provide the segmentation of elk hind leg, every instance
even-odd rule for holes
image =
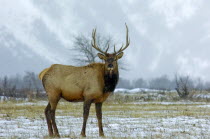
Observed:
[[[53,130],[51,120],[52,122],[51,111],[51,107],[49,102],[47,106],[45,109],[45,115],[48,127],[49,136],[52,137],[53,137]]]
[[[56,99],[53,99],[55,100],[50,102],[51,108],[50,112],[51,116],[51,120],[54,133],[55,138],[56,137],[60,137],[57,126],[55,120],[55,112],[58,102],[60,99],[60,97]]]

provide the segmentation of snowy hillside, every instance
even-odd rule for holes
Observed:
[[[23,74],[25,71],[35,71],[34,67],[39,70],[40,68],[40,71],[45,67],[50,64],[48,60],[44,59],[41,57],[31,49],[27,47],[27,45],[15,38],[16,37],[5,28],[0,28],[0,49],[0,54],[2,58],[0,58],[0,62],[2,66],[1,65],[0,75],[13,75],[17,73]]]

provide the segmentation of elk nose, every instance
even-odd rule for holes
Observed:
[[[108,64],[109,69],[110,68],[113,68],[113,64]]]

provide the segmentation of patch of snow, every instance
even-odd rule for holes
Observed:
[[[148,92],[167,92],[164,90],[158,90],[154,89],[142,88],[126,89],[122,88],[116,88],[114,92],[116,93],[120,92],[121,93],[133,93]],[[175,90],[169,90],[171,91],[166,91],[169,92],[175,92]]]
[[[117,88],[113,91],[116,92],[125,92],[129,91],[129,89],[121,88]]]
[[[199,105],[196,107],[205,108],[210,108],[210,105]]]
[[[168,105],[181,104],[185,105],[186,104],[200,104],[202,106],[206,106],[207,103],[205,102],[200,102],[186,101],[181,101],[167,102],[157,102],[159,101],[155,102],[154,101],[152,102],[131,102],[126,104],[153,104]]]
[[[28,98],[18,98],[5,96],[0,96],[0,102],[12,100],[20,101],[23,100],[28,101]]]
[[[33,105],[31,106],[35,105],[44,106],[42,105],[47,106],[48,102],[46,101],[39,101],[37,102],[27,102],[17,103],[16,105],[20,106],[29,105]]]
[[[210,99],[210,94],[195,94],[194,96],[193,94],[193,98],[199,98],[206,99]]]

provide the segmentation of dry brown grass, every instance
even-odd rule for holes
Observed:
[[[145,103],[124,103],[112,102],[108,101],[110,102],[105,102],[103,106],[103,112],[104,116],[109,115],[115,116],[119,115],[125,117],[130,117],[135,118],[140,117],[144,118],[145,117],[165,117],[188,116],[196,117],[201,116],[210,116],[210,109],[207,107],[202,107],[202,105],[204,106],[209,103],[197,103],[193,104],[193,102],[188,104],[183,103],[177,104],[172,102],[166,105],[166,104],[159,102],[155,103],[151,102]],[[19,101],[7,101],[5,102],[1,102],[0,105],[0,113],[9,117],[14,118],[22,116],[29,118],[35,118],[39,117],[44,118],[44,110],[48,101],[35,101],[31,102]],[[60,101],[57,108],[56,113],[56,115],[64,116],[68,116],[81,117],[82,115],[82,103],[71,103],[64,101]],[[95,116],[95,107],[93,103],[90,111],[90,115]]]

